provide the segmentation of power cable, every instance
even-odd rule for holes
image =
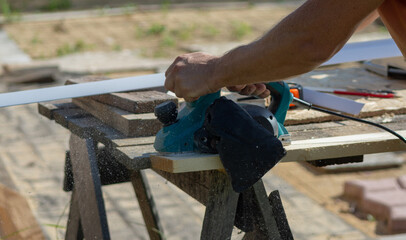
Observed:
[[[394,131],[380,124],[375,123],[373,122],[358,118],[342,114],[332,111],[314,106],[310,103],[298,98],[294,97],[293,96],[293,100],[308,107],[308,109],[312,109],[323,112],[329,114],[352,120],[366,124],[368,124],[382,129],[394,135],[398,138],[405,143],[406,143],[406,139],[402,136]]]

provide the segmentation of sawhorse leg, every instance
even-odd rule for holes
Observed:
[[[203,224],[201,235],[201,240],[212,239],[210,240],[218,239],[220,240],[231,239],[238,199],[239,194],[233,191],[231,184],[226,175],[221,173],[216,173],[218,174],[214,174],[206,205],[206,209]]]
[[[259,180],[252,188],[247,191],[250,191],[244,194],[249,194],[252,200],[253,215],[255,228],[254,231],[248,233],[244,236],[243,240],[256,239],[277,239],[288,240],[293,239],[289,226],[278,191],[273,191],[268,198],[266,194],[265,188],[262,180]]]
[[[80,240],[84,239],[83,230],[81,225],[79,207],[78,198],[76,193],[73,189],[71,196],[70,209],[67,227],[65,237],[65,239],[72,240]]]
[[[81,225],[85,239],[110,239],[106,213],[103,196],[102,195],[101,184],[97,162],[96,152],[97,148],[96,142],[89,138],[81,138],[73,134],[72,133],[70,140],[70,150],[72,167],[75,185],[72,194],[72,206],[70,216],[75,217],[68,222],[66,239],[78,239],[80,236],[79,231]],[[79,216],[77,216],[77,212],[79,212]],[[73,229],[73,233],[69,232]]]
[[[152,195],[144,172],[140,171],[134,171],[132,175],[131,180],[143,217],[149,236],[151,240],[163,240],[163,229],[161,225]]]
[[[220,239],[218,240],[230,239],[235,221],[238,202],[240,194],[233,191],[228,177],[225,173],[218,171],[209,171],[178,173],[171,173],[158,170],[153,170],[160,175],[206,206],[206,208],[201,235],[201,239]],[[253,214],[247,214],[248,221],[253,220],[254,224],[254,230],[246,234],[243,239],[282,239],[284,240],[293,239],[289,227],[278,193],[276,199],[274,194],[278,192],[272,192],[269,201],[262,181],[261,179],[249,189],[243,198],[248,203],[246,211]]]
[[[288,240],[293,239],[283,208],[280,198],[279,193],[275,191],[271,193],[268,199],[263,182],[260,180],[244,193],[245,200],[249,202],[251,214],[248,216],[253,218],[254,226],[254,231],[246,234],[243,239],[275,239]],[[206,209],[201,236],[201,239],[230,239],[235,221],[237,206],[240,194],[233,191],[229,179],[223,173],[214,174],[206,205]]]
[[[65,239],[96,239],[110,239],[104,202],[102,195],[101,182],[104,184],[109,184],[123,181],[122,176],[118,182],[110,176],[98,175],[103,172],[103,167],[106,163],[97,164],[101,160],[96,158],[97,144],[90,139],[82,139],[72,134],[70,142],[70,154],[68,154],[74,179],[74,187],[72,191],[70,210]],[[145,223],[150,239],[155,240],[159,240],[163,239],[163,229],[160,223],[153,199],[145,174],[141,171],[133,171],[131,175],[127,181],[131,180]],[[108,166],[118,167],[111,162]],[[103,155],[102,160],[106,157],[113,157]],[[124,169],[118,168],[118,173]]]

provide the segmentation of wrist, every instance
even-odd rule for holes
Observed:
[[[247,52],[249,53],[250,45],[243,45],[231,50],[221,57],[217,58],[216,61],[214,71],[215,80],[214,81],[217,87],[219,88],[238,85],[247,84],[247,79],[245,79],[246,73],[250,69],[246,69],[247,65],[247,59],[249,59],[249,56],[247,56]]]
[[[217,57],[210,60],[210,64],[212,69],[212,73],[210,77],[207,79],[208,85],[208,87],[211,92],[215,92],[226,86],[225,84],[225,80],[226,78],[224,69],[221,65],[222,57]]]

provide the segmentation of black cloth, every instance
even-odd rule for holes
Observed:
[[[226,171],[231,178],[232,186],[235,191],[240,193],[247,189],[257,182],[267,172],[279,162],[281,158],[285,156],[286,152],[281,143],[275,136],[256,121],[242,108],[231,100],[222,97],[215,100],[213,104],[207,109],[205,119],[203,126],[208,133],[217,139],[215,146],[219,154],[224,167]]]

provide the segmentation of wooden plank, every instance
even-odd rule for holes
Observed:
[[[78,108],[77,106],[70,102],[72,101],[69,100],[59,100],[55,101],[38,103],[38,112],[45,117],[46,117],[51,120],[55,120],[54,119],[53,113],[57,110],[69,109],[73,109]]]
[[[144,172],[140,171],[134,171],[131,180],[143,217],[149,236],[151,240],[159,240],[164,239],[163,227],[161,225],[158,214],[148,182]]]
[[[357,117],[364,118],[383,115],[386,114],[406,114],[406,90],[398,90],[396,92],[397,98],[390,99],[382,98],[361,98],[356,101],[365,104],[361,112]],[[303,109],[289,110],[285,121],[285,125],[291,125],[311,123],[325,122],[330,121],[343,120],[344,118],[324,113],[314,110],[310,110],[301,108]]]
[[[83,98],[86,99],[92,99],[105,104],[122,109],[131,113],[149,113],[154,112],[155,106],[166,101],[172,101],[178,104],[178,99],[165,93],[157,91],[132,91],[134,92],[115,93],[99,95],[92,96]],[[106,80],[107,78],[100,77],[96,78],[92,77],[84,77],[86,78],[71,79],[67,81],[67,84],[74,84],[88,82],[103,80]]]
[[[376,127],[370,125],[364,124],[354,121],[339,121],[335,122],[313,123],[310,124],[296,125],[287,126],[287,129],[291,135],[292,141],[330,137],[340,136],[369,133],[379,131]],[[385,115],[383,116],[366,119],[372,122],[377,123],[396,131],[405,130],[406,115]]]
[[[154,135],[161,129],[162,125],[156,118],[153,113],[133,114],[123,110],[110,106],[100,103],[91,99],[77,98],[79,99],[73,99],[73,103],[77,105],[81,108],[88,112],[100,120],[104,123],[118,130],[128,137],[143,136],[150,136]]]
[[[38,103],[38,109],[40,114],[52,120],[57,116],[59,123],[78,135],[83,137],[84,131],[90,131],[92,136],[96,140],[112,147],[121,147],[137,145],[153,144],[155,140],[155,136],[129,138],[117,130],[106,125],[96,118],[88,114],[71,102],[71,100],[63,100],[57,101]],[[111,141],[102,140],[106,138]]]
[[[122,147],[138,145],[149,145],[153,144],[155,140],[155,136],[150,136],[146,137],[140,137],[132,138],[116,139],[112,139],[112,141],[111,141],[115,147]]]
[[[362,134],[354,135],[324,138],[293,141],[290,145],[285,147],[287,151],[287,155],[280,162],[305,161],[344,157],[384,152],[402,151],[406,150],[406,144],[391,134],[384,132],[378,133]],[[220,159],[217,154],[209,155],[202,155],[194,153],[186,154],[162,155],[150,155],[152,168],[175,173],[182,172],[200,171],[223,168]],[[406,130],[398,131],[401,136],[406,137]]]
[[[42,231],[40,226],[33,215],[28,203],[24,197],[18,193],[0,184],[0,235],[1,239],[46,239]]]
[[[83,118],[89,116],[90,116],[90,114],[83,110],[79,108],[73,108],[61,109],[57,108],[59,109],[52,112],[53,119],[54,117],[55,122],[66,128],[68,128],[69,123],[71,119],[76,119]]]
[[[117,158],[117,162],[118,161],[129,169],[132,170],[139,170],[144,169],[151,168],[150,154],[155,153],[157,153],[156,152],[152,145],[148,144],[149,145],[137,145],[125,147],[121,147],[113,148],[112,151],[113,155]]]
[[[110,127],[99,120],[90,115],[85,111],[79,108],[71,108],[61,109],[61,106],[50,104],[42,104],[39,106],[43,107],[47,112],[52,111],[52,118],[58,123],[68,129],[75,134],[82,137],[91,137],[96,141],[102,143],[109,149],[119,162],[125,165],[128,169],[135,170],[150,168],[151,164],[150,163],[149,154],[156,152],[152,145],[155,138],[154,136],[129,138],[115,129]],[[45,115],[45,111],[41,112]]]
[[[288,82],[292,82],[302,84],[303,86],[314,87],[341,88],[358,88],[374,90],[379,90],[384,89],[395,90],[398,97],[390,99],[374,98],[368,98],[357,96],[350,96],[338,95],[340,96],[356,100],[365,104],[361,112],[360,117],[366,117],[379,116],[383,114],[406,114],[406,82],[403,80],[389,79],[370,72],[362,68],[346,68],[348,69],[317,70],[289,79]],[[337,117],[312,110],[308,111],[307,109],[300,108],[298,109],[288,111],[286,118],[285,125],[301,124],[319,122],[331,121],[341,119]]]
[[[405,58],[401,56],[401,57],[386,58],[382,59],[376,59],[371,61],[372,63],[379,64],[385,66],[389,65],[395,67],[399,68],[404,69],[406,70],[406,60]]]
[[[197,172],[175,173],[171,173],[163,171],[158,170],[154,170],[154,171],[189,195],[204,205],[207,203],[208,198],[209,194],[209,190],[211,186],[213,177],[217,174],[225,174],[218,171],[219,170],[201,171]]]
[[[172,154],[168,154],[162,155],[158,154],[154,154],[150,156],[151,160],[151,168],[176,173],[183,172],[187,172],[194,171],[194,169],[222,169],[224,168],[217,154],[208,154],[186,153],[176,153]],[[193,159],[193,161],[190,160]]]
[[[75,184],[74,189],[77,194],[79,206],[80,216],[85,238],[88,239],[110,239],[106,213],[103,196],[102,197],[101,183],[97,164],[96,149],[96,143],[91,139],[82,139],[72,133],[69,144],[70,148],[71,160],[74,179]]]
[[[3,67],[4,72],[2,76],[0,76],[0,81],[10,83],[21,83],[44,82],[51,82],[55,81],[56,74],[60,73],[59,72],[59,68],[57,65],[31,66],[26,66],[16,67],[5,65]]]

